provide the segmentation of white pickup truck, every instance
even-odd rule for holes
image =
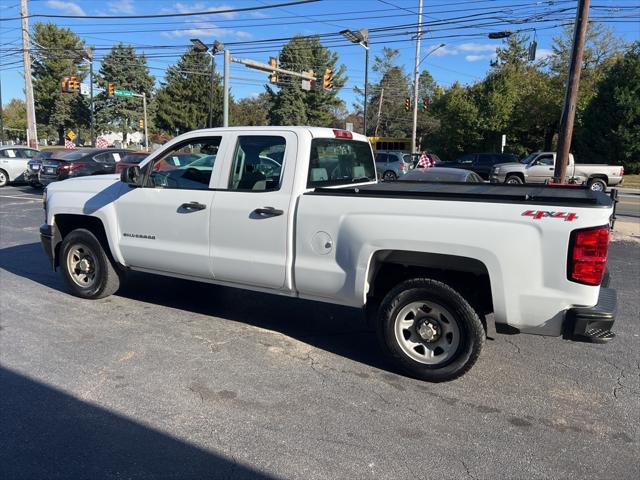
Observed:
[[[115,293],[128,269],[362,308],[375,324],[385,353],[406,373],[433,382],[462,376],[476,362],[485,339],[486,315],[493,313],[498,332],[552,335],[603,343],[612,338],[616,296],[605,276],[610,221],[615,203],[603,193],[575,188],[405,182],[377,183],[373,153],[365,136],[345,131],[310,127],[236,127],[195,131],[176,138],[139,164],[126,169],[120,174],[74,178],[48,185],[44,198],[46,222],[40,229],[42,243],[54,269],[59,267],[70,291],[81,298],[98,299]]]
[[[551,181],[554,175],[556,152],[535,152],[526,157],[519,162],[497,164],[492,167],[490,174],[490,182],[495,183],[519,184],[528,183],[545,183]],[[583,184],[594,191],[605,191],[608,186],[616,186],[622,183],[625,169],[621,166],[616,166],[601,164],[576,164],[573,155],[569,153],[569,162],[567,172],[567,178],[570,183]]]

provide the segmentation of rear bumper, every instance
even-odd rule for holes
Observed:
[[[48,256],[51,266],[55,271],[55,250],[57,233],[55,227],[55,226],[44,224],[40,226],[40,234],[41,242],[44,252]]]
[[[615,321],[617,306],[617,295],[614,289],[602,287],[600,291],[598,302],[594,307],[574,307],[567,312],[567,318],[565,336],[571,340],[580,341],[585,341],[595,343],[605,343],[616,337],[611,330]]]

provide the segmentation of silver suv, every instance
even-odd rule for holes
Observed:
[[[392,181],[397,179],[407,173],[412,165],[404,160],[406,152],[398,151],[386,151],[384,152],[375,152],[376,167],[379,178],[385,181]]]

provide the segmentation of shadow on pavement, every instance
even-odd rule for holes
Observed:
[[[361,310],[324,303],[271,295],[197,282],[135,272],[130,272],[126,282],[116,295],[134,300],[236,321],[281,333],[313,346],[376,368],[396,372],[384,358],[379,348],[375,333],[369,327]],[[47,260],[39,244],[33,243],[0,249],[0,268],[51,288],[66,292],[62,279],[48,267]]]
[[[116,479],[163,478],[182,479],[226,478],[261,479],[274,478],[205,450],[101,408],[79,400],[63,392],[4,368],[0,368],[0,463],[0,474],[7,479],[100,479],[111,478]]]

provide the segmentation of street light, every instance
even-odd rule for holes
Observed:
[[[445,47],[446,45],[443,43],[439,45],[430,50],[423,58],[419,61],[418,66],[428,57],[436,51],[441,48]]]
[[[498,32],[492,32],[488,34],[488,38],[493,39],[502,39],[507,38],[514,34],[514,32],[508,31],[502,31]]]
[[[368,29],[364,28],[357,31],[353,31],[348,29],[340,32],[340,34],[352,43],[361,45],[365,50],[365,74],[364,85],[363,124],[363,132],[365,136],[367,133],[367,114],[368,92],[368,75],[369,53]]]
[[[206,44],[199,39],[190,39],[191,42],[195,51],[201,53],[207,53],[211,58],[210,86],[209,99],[209,106],[208,127],[212,129],[213,119],[213,102],[214,80],[214,55],[224,48],[223,44],[216,40],[213,45],[212,49],[210,51]]]

